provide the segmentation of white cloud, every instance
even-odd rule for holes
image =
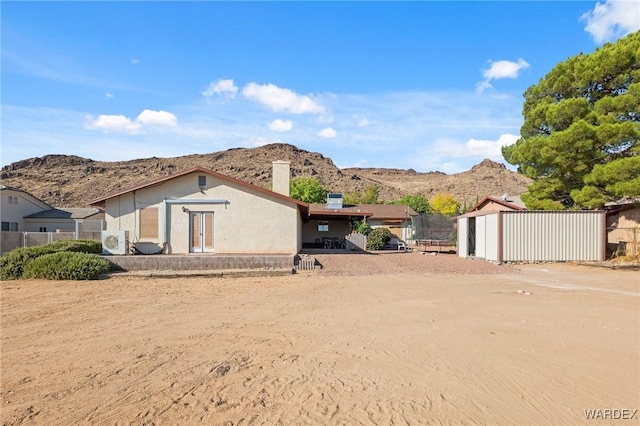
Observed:
[[[111,99],[115,96],[111,93],[107,93],[109,92],[105,93],[104,97],[106,98],[104,99]]]
[[[137,65],[141,63],[141,60],[138,58],[133,58],[133,56],[130,60],[132,65]]]
[[[462,144],[449,140],[439,141],[435,149],[437,154],[455,158],[488,158],[495,161],[504,161],[500,150],[504,146],[510,145],[516,142],[519,136],[507,133],[499,136],[497,140],[491,140],[470,138],[466,143]]]
[[[162,110],[158,111],[149,110],[145,110],[137,117],[136,122],[144,125],[165,126],[176,126],[178,121],[176,116],[173,114]]]
[[[519,136],[510,134],[503,134],[496,140],[486,140],[470,139],[465,145],[465,147],[469,153],[475,156],[485,156],[490,159],[495,160],[502,160],[501,148],[513,144],[518,140]]]
[[[476,84],[476,89],[477,93],[481,93],[488,89],[492,89],[494,87],[487,81],[482,81]]]
[[[516,79],[520,71],[531,66],[523,59],[521,58],[516,62],[506,60],[490,61],[491,65],[489,69],[483,71],[483,75],[486,80],[509,78]]]
[[[138,134],[143,132],[143,126],[162,126],[173,127],[177,125],[177,118],[175,115],[165,111],[144,110],[134,121],[123,115],[100,115],[95,119],[89,115],[84,126],[89,129],[98,129],[107,132],[116,132],[132,134]]]
[[[211,97],[215,95],[219,95],[228,98],[235,98],[238,88],[234,83],[234,79],[221,79],[219,80],[210,82],[207,87],[201,94],[206,97]]]
[[[325,112],[325,108],[320,104],[311,99],[309,96],[299,95],[288,89],[281,88],[272,84],[261,85],[253,82],[245,86],[243,90],[243,95],[249,99],[256,101],[264,105],[277,112],[287,112],[295,114],[301,114],[310,113],[321,114]]]
[[[607,0],[603,3],[597,3],[594,9],[582,15],[578,21],[586,23],[585,31],[589,32],[597,43],[601,43],[614,40],[627,34],[640,30],[640,2],[637,0]]]
[[[289,120],[285,120],[275,119],[277,120],[272,121],[268,126],[270,130],[278,132],[285,132],[290,131],[293,127],[293,122]]]
[[[317,135],[323,138],[330,139],[331,139],[335,138],[337,134],[335,130],[332,128],[328,127],[318,132]]]
[[[521,58],[515,62],[506,60],[493,61],[489,61],[490,65],[488,69],[483,70],[483,74],[484,80],[476,84],[476,89],[478,93],[482,93],[486,89],[493,88],[489,81],[506,78],[516,79],[519,75],[520,71],[530,67],[531,65]]]
[[[120,132],[134,134],[140,133],[141,127],[140,123],[133,122],[128,118],[122,115],[99,115],[95,120],[91,117],[87,117],[86,128],[99,129],[108,132]]]

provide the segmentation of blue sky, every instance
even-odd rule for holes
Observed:
[[[253,147],[280,141],[330,157],[338,167],[385,167],[454,173],[466,170],[486,158],[504,162],[499,147],[516,141],[522,121],[522,94],[560,62],[579,53],[590,53],[603,44],[640,29],[640,1],[596,1],[366,2],[1,2],[1,118],[2,166],[27,158],[55,154],[77,155],[103,161],[209,153],[239,147]]]

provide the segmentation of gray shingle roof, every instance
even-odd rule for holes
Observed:
[[[55,208],[48,210],[39,212],[25,217],[26,218],[31,218],[64,219],[85,219],[96,214],[101,213],[101,210],[94,208]]]

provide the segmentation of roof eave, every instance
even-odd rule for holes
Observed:
[[[182,171],[177,172],[165,177],[161,178],[130,188],[116,192],[100,198],[89,201],[89,205],[96,206],[105,206],[107,200],[121,196],[131,192],[159,185],[170,180],[196,172],[201,172],[239,185],[259,192],[272,197],[293,203],[307,213],[309,209],[309,204],[301,201],[269,190],[247,182],[225,175],[203,167],[196,167]]]

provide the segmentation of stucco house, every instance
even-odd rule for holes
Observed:
[[[54,208],[26,191],[19,188],[2,185],[0,185],[1,201],[0,209],[1,223],[1,231],[27,231],[24,218],[34,214],[53,209]]]
[[[54,208],[26,191],[19,188],[0,185],[1,205],[0,214],[2,218],[2,231],[37,232],[67,232],[90,231],[100,231],[102,222],[105,214],[98,208]]]
[[[486,196],[475,205],[469,212],[482,211],[494,211],[517,210],[525,210],[526,206],[519,196],[512,196],[505,194],[499,197],[493,196]]]
[[[309,204],[289,197],[290,165],[288,161],[273,161],[273,190],[269,190],[202,167],[196,167],[92,200],[90,205],[104,209],[106,225],[105,235],[117,233],[140,253],[148,254],[160,251],[169,254],[207,253],[226,254],[297,254],[304,248],[350,249],[345,240],[352,232],[357,222],[366,219],[372,227],[386,226],[400,238],[409,239],[411,234],[411,217],[417,214],[410,207],[402,205],[366,205],[344,206],[331,201],[326,204]],[[127,254],[130,250],[126,248],[110,254]]]
[[[142,253],[163,248],[165,253],[178,254],[187,253],[264,254],[296,254],[301,250],[303,220],[308,214],[308,204],[289,197],[290,166],[288,162],[276,160],[273,164],[273,191],[230,177],[202,167],[196,167],[183,171],[93,200],[89,205],[105,208],[106,231],[123,231],[129,244],[134,244]]]
[[[20,247],[44,244],[59,239],[82,238],[99,238],[104,222],[104,213],[96,208],[54,208],[23,189],[1,185],[0,213],[2,222],[2,237],[0,243],[0,253],[4,253]]]

